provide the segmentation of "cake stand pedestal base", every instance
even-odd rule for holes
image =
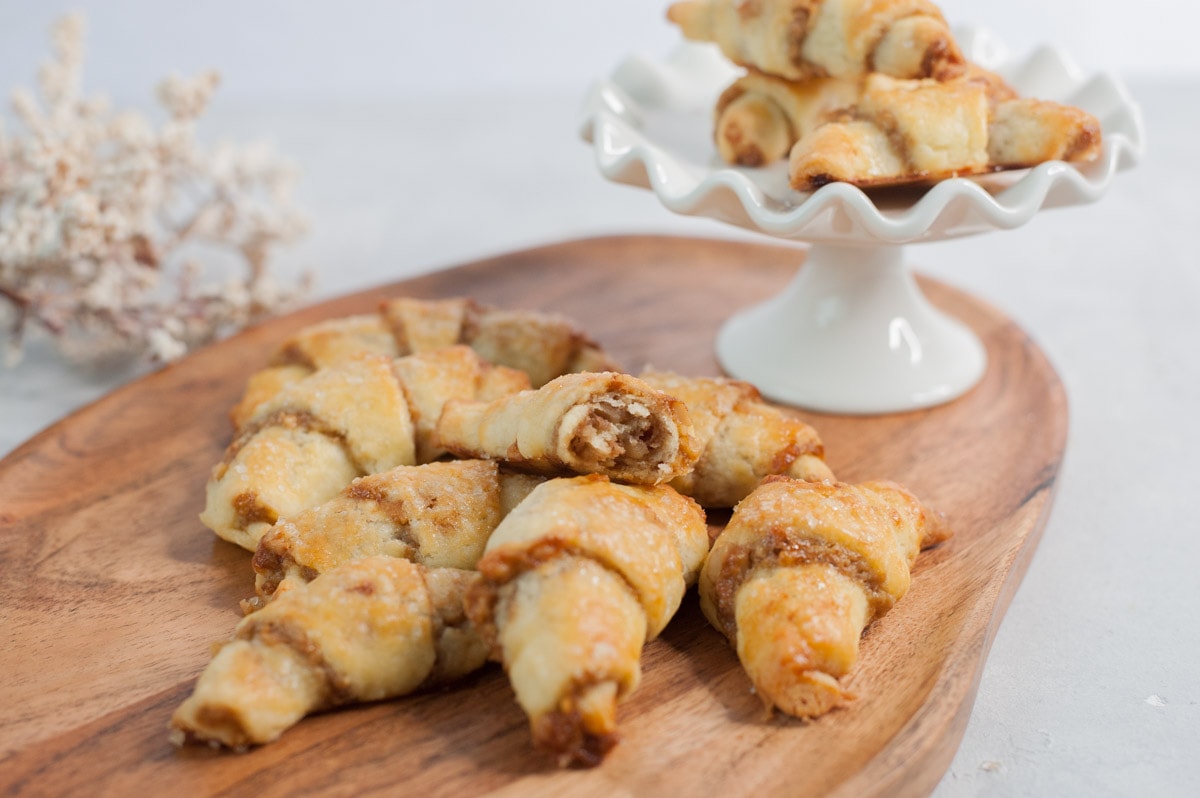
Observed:
[[[813,244],[804,263],[789,285],[775,297],[730,318],[719,331],[716,348],[718,360],[730,376],[753,383],[769,399],[819,412],[874,414],[915,410],[944,403],[963,394],[979,381],[987,367],[984,347],[971,330],[932,306],[920,291],[899,246],[854,246]]]

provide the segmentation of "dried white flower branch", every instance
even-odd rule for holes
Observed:
[[[27,332],[35,327],[54,336],[63,352],[80,361],[129,353],[169,362],[194,347],[291,305],[307,288],[307,277],[290,289],[278,285],[268,273],[268,255],[274,246],[296,241],[307,225],[292,201],[294,170],[265,146],[219,145],[204,151],[196,140],[195,127],[219,81],[217,73],[209,71],[192,79],[170,77],[158,87],[158,98],[168,116],[158,129],[136,112],[112,112],[103,98],[82,95],[83,18],[76,14],[59,20],[53,32],[55,58],[42,66],[38,79],[42,104],[27,90],[14,91],[11,105],[27,136],[7,136],[0,119],[0,315],[8,365],[19,361]],[[234,269],[236,276],[213,280],[201,264]]]

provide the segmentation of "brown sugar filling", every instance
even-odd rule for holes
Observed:
[[[252,559],[252,567],[258,577],[256,587],[262,599],[268,600],[273,596],[284,579],[288,577],[290,569],[297,568],[298,564],[289,551],[280,552],[260,543]],[[311,582],[320,574],[317,570],[309,566],[299,566],[297,575],[303,582]]]
[[[615,729],[589,715],[582,707],[590,690],[601,685],[602,681],[585,678],[572,685],[569,694],[561,700],[559,710],[532,719],[532,734],[536,748],[554,757],[559,767],[576,767],[589,768],[598,766],[604,759],[606,754],[620,741]]]
[[[617,393],[607,393],[596,398],[589,404],[587,414],[576,426],[571,435],[570,452],[580,466],[594,470],[625,469],[644,464],[654,465],[664,461],[663,449],[670,437],[660,420],[643,403]]]

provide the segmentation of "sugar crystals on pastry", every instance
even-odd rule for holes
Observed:
[[[206,491],[206,507],[199,519],[220,537],[254,552],[263,533],[278,520],[329,500],[356,478],[437,456],[441,451],[432,441],[433,425],[444,404],[452,398],[490,398],[528,386],[528,379],[517,371],[487,363],[467,347],[459,346],[394,359],[375,354],[358,356],[336,366],[322,368],[282,389],[277,395],[257,406],[212,472]]]
[[[702,453],[692,469],[670,483],[683,494],[693,497],[705,508],[732,508],[754,489],[764,477],[774,474],[784,474],[811,481],[832,481],[833,475],[823,458],[824,448],[817,431],[799,418],[765,402],[757,389],[749,383],[725,378],[689,377],[666,371],[646,370],[639,377],[651,386],[681,400],[686,404],[696,432],[697,447]]]
[[[797,717],[813,718],[845,703],[852,696],[842,683],[858,660],[859,640],[866,626],[889,611],[911,586],[910,569],[921,548],[938,542],[948,535],[944,522],[902,487],[889,482],[815,483],[779,476],[769,477],[735,509],[728,525],[715,541],[701,571],[699,583],[702,610],[711,623],[728,638],[763,703]]]
[[[263,602],[346,562],[370,556],[402,557],[429,567],[474,568],[490,535],[501,521],[543,478],[522,474],[502,472],[493,461],[457,460],[400,467],[358,478],[331,500],[278,521],[260,539],[253,560],[258,598]]]
[[[617,740],[616,708],[639,685],[641,648],[660,633],[677,610],[709,546],[704,513],[696,503],[667,486],[623,486],[598,475],[553,479],[539,485],[496,529],[478,566],[482,578],[469,591],[466,612],[505,669],[520,705],[529,718],[535,746],[555,756],[560,764],[597,765]]]
[[[478,577],[477,573],[453,569],[429,569],[403,559],[370,557],[343,564],[290,591],[240,621],[231,640],[222,644],[197,680],[193,692],[175,711],[170,723],[174,742],[199,741],[238,749],[271,742],[308,714],[352,703],[375,701],[404,695],[427,686],[449,682],[484,665],[488,650],[469,623],[462,606],[466,590]]]

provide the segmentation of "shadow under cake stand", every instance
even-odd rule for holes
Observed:
[[[663,62],[632,56],[594,87],[587,100],[582,135],[592,144],[600,173],[616,182],[650,189],[668,209],[681,214],[703,216],[780,239],[809,243],[803,264],[789,285],[770,299],[732,315],[720,329],[716,343],[717,360],[730,376],[753,383],[771,400],[820,412],[851,414],[893,413],[929,407],[957,398],[977,383],[986,369],[986,351],[973,332],[929,303],[913,278],[907,245],[1017,228],[1043,209],[1095,202],[1106,192],[1116,172],[1136,165],[1143,150],[1141,114],[1122,84],[1110,74],[1086,75],[1061,52],[1045,46],[1019,62],[1008,57],[1002,45],[982,30],[958,31],[959,44],[971,60],[1004,76],[1020,94],[1076,105],[1099,118],[1105,143],[1096,162],[1079,166],[1054,161],[1027,170],[943,181],[927,188],[867,192],[838,182],[809,193],[794,192],[787,183],[786,162],[760,168],[731,167],[719,161],[711,137],[712,111],[718,94],[740,73],[711,45],[685,43]]]

